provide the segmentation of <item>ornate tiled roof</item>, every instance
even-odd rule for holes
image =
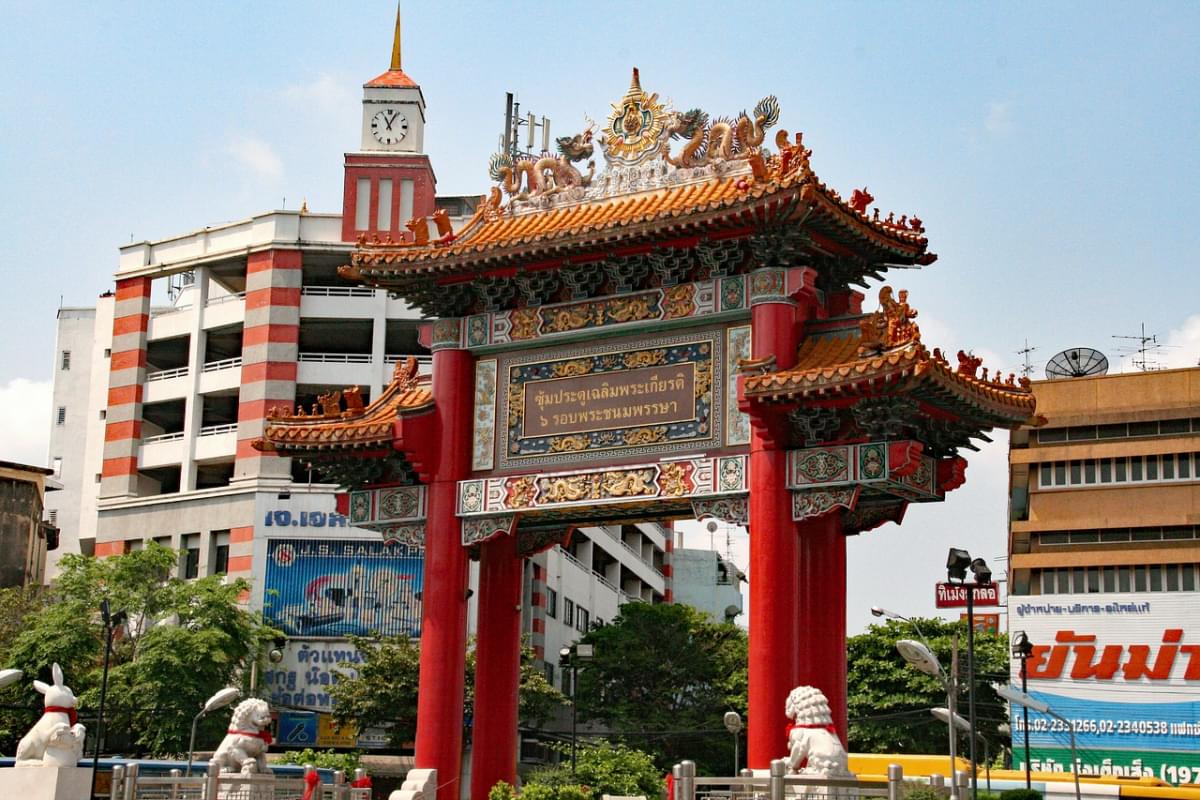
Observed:
[[[847,201],[816,178],[800,134],[776,133],[774,153],[761,146],[766,130],[778,120],[778,104],[773,96],[762,99],[751,114],[710,122],[706,113],[696,109],[679,114],[642,90],[635,70],[633,85],[594,141],[592,128],[557,141],[560,154],[514,162],[508,154],[493,155],[490,174],[500,185],[481,201],[473,218],[462,230],[452,234],[438,219],[438,240],[430,241],[427,219],[409,222],[416,241],[392,241],[391,236],[362,238],[342,276],[371,283],[400,284],[518,262],[523,266],[601,249],[607,252],[705,235],[709,238],[802,228],[809,246],[825,258],[844,258],[863,265],[927,264],[933,261],[920,219],[867,213],[873,198],[864,188]],[[592,156],[595,143],[602,149],[608,168],[596,175],[593,161],[584,175],[573,164]],[[675,137],[689,140],[676,155],[671,152],[670,143]]]
[[[269,412],[263,437],[253,443],[256,449],[290,455],[300,452],[392,449],[394,425],[398,415],[432,409],[433,403],[428,376],[418,376],[416,358],[397,363],[391,382],[376,400],[363,408],[358,387],[322,395],[310,415],[305,415],[300,407],[294,415],[289,407],[276,407]]]
[[[990,379],[979,358],[959,350],[957,368],[952,367],[939,349],[929,350],[921,343],[919,331],[912,320],[917,314],[907,306],[907,292],[901,292],[899,302],[892,299],[890,286],[880,291],[881,308],[878,312],[830,326],[805,338],[792,368],[747,375],[744,388],[746,398],[769,402],[807,401],[834,402],[840,399],[907,393],[942,408],[973,409],[978,422],[987,426],[1013,426],[1032,420],[1037,405],[1027,379],[997,374]]]
[[[390,88],[401,87],[418,87],[418,84],[401,69],[390,69],[364,84],[364,88],[369,88],[386,87]]]

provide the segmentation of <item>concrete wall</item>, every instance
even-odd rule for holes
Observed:
[[[0,587],[12,587],[41,582],[45,565],[46,543],[41,531],[43,508],[44,476],[41,472],[29,472],[16,468],[0,467]]]

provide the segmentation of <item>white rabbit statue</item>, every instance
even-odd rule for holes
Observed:
[[[44,712],[41,718],[19,742],[15,759],[15,767],[75,767],[83,754],[85,734],[85,727],[77,722],[76,699],[71,689],[64,685],[62,670],[56,662],[52,667],[53,685],[48,685],[38,680],[33,681],[34,688],[44,696]]]

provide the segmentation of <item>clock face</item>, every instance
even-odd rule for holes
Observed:
[[[376,140],[385,145],[392,145],[401,142],[406,136],[408,129],[408,122],[405,116],[396,109],[386,108],[375,113],[371,120],[371,130]]]

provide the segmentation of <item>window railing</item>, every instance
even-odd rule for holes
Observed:
[[[188,366],[177,368],[157,371],[147,374],[146,381],[149,382],[165,380],[186,376],[188,373]]]
[[[144,437],[142,441],[146,444],[155,443],[162,443],[182,440],[184,437],[184,432],[177,432],[175,433],[168,433],[152,436]]]
[[[333,363],[356,364],[367,364],[371,363],[371,354],[363,354],[321,353],[299,353],[298,360],[305,363]]]
[[[303,286],[301,290],[302,296],[326,297],[361,298],[367,298],[375,296],[375,288],[355,287]]]
[[[240,300],[244,300],[246,294],[244,291],[233,294],[224,295],[211,299],[206,302],[206,307],[209,307]]]
[[[224,424],[207,426],[202,427],[199,432],[199,437],[212,436],[236,432],[238,427],[237,423]]]
[[[243,361],[241,356],[205,363],[201,372],[208,373],[242,366]]]

